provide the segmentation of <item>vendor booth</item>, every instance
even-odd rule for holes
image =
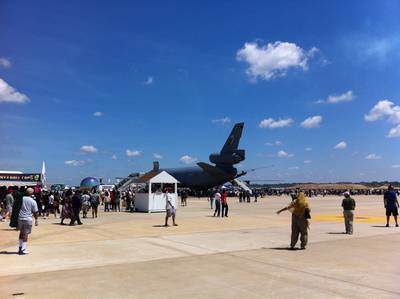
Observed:
[[[164,212],[166,209],[166,199],[165,190],[168,189],[172,199],[171,203],[176,209],[177,197],[177,187],[178,181],[172,176],[163,170],[161,173],[154,172],[150,172],[144,175],[139,179],[139,183],[143,184],[143,188],[136,192],[135,201],[135,210],[142,212]]]

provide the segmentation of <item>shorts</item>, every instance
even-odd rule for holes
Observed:
[[[7,213],[11,214],[12,212],[12,206],[11,205],[7,205],[6,208]]]
[[[398,216],[398,208],[387,208],[386,211],[386,216],[390,216],[392,215],[394,216]]]
[[[169,209],[171,210],[166,210],[166,214],[167,212],[166,216],[169,217],[177,215],[176,214],[176,213],[175,209]]]
[[[30,234],[32,230],[32,221],[28,220],[18,220],[18,229],[21,233],[26,234]]]

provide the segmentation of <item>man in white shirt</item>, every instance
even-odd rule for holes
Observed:
[[[175,222],[176,213],[176,209],[172,203],[173,199],[172,195],[170,194],[168,190],[167,189],[165,194],[166,202],[166,208],[165,227],[169,227],[168,222],[169,217],[172,217],[173,225],[174,226],[178,226]]]
[[[32,215],[35,219],[35,226],[39,225],[38,224],[38,207],[36,201],[32,197],[34,191],[31,187],[26,190],[26,196],[23,197],[22,202],[21,208],[19,212],[18,223],[18,230],[20,231],[19,238],[19,248],[18,255],[24,255],[29,253],[26,250],[26,244],[28,240],[28,236],[32,230]]]

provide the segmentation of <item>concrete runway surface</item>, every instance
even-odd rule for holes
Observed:
[[[58,225],[60,219],[40,219],[40,225],[34,228],[28,244],[29,256],[16,255],[18,233],[8,227],[8,223],[0,222],[0,298],[241,298],[400,298],[400,291],[397,286],[400,276],[398,253],[400,246],[400,228],[395,228],[393,221],[390,228],[386,229],[382,196],[355,196],[357,203],[354,235],[345,235],[341,206],[341,197],[332,196],[311,198],[312,217],[307,250],[287,251],[290,238],[290,214],[285,212],[278,216],[274,212],[289,203],[289,196],[263,198],[257,203],[239,203],[236,198],[229,198],[230,213],[228,218],[213,217],[207,199],[189,198],[187,207],[178,207],[177,227],[162,227],[165,213],[101,213],[97,219],[83,219],[84,225],[71,227]]]

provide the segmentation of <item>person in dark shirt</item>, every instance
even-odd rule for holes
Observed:
[[[80,212],[82,205],[81,197],[81,193],[80,190],[77,190],[73,196],[71,201],[72,205],[72,216],[70,224],[72,227],[77,221],[78,225],[82,225],[83,224],[80,219]]]
[[[345,192],[344,194],[345,198],[342,201],[343,212],[345,224],[346,234],[353,234],[353,228],[354,212],[356,204],[354,199],[351,197],[349,192]]]
[[[384,205],[386,210],[386,214],[387,222],[386,227],[389,227],[389,223],[390,217],[392,214],[394,218],[395,219],[396,227],[398,227],[398,219],[397,221],[398,216],[398,212],[399,202],[398,202],[396,193],[391,185],[388,186],[388,192],[387,190],[384,194]]]

